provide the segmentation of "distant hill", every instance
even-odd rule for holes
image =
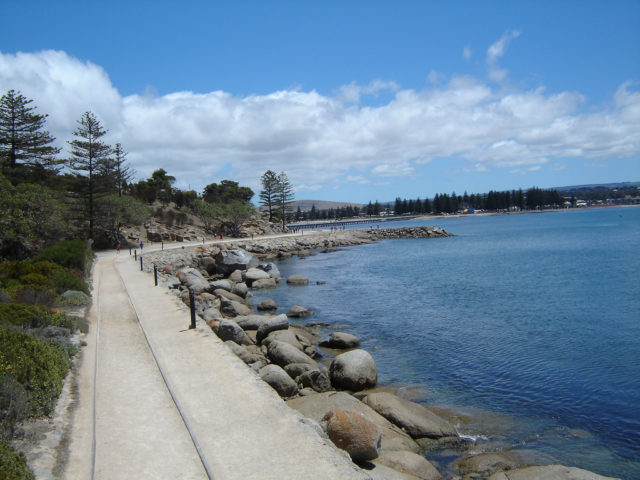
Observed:
[[[351,202],[339,202],[316,200],[295,200],[292,205],[292,209],[295,213],[299,207],[302,212],[310,211],[313,205],[315,205],[316,210],[324,210],[335,209],[348,206],[356,206],[360,208],[365,207],[366,204],[355,203]]]
[[[617,189],[622,189],[629,188],[640,187],[640,182],[617,182],[619,183],[595,184],[577,185],[569,186],[555,187],[553,188],[559,192],[574,191],[589,191]]]

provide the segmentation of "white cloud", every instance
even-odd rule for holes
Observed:
[[[337,98],[348,103],[359,103],[363,95],[377,97],[380,93],[385,91],[394,92],[400,88],[396,82],[377,79],[367,85],[361,86],[352,81],[350,84],[342,86],[337,89]]]
[[[509,72],[505,69],[501,68],[498,64],[498,60],[503,56],[510,41],[520,36],[521,32],[520,30],[512,30],[503,34],[501,38],[490,46],[487,51],[486,58],[489,79],[499,82],[503,81]]]
[[[63,52],[46,51],[36,53],[0,54],[0,93],[12,88],[33,99],[40,113],[48,113],[47,127],[63,147],[70,138],[82,111],[92,110],[109,131],[109,142],[120,141],[129,153],[129,160],[142,179],[148,177],[154,169],[163,168],[178,178],[178,187],[200,189],[209,183],[229,177],[258,191],[260,175],[266,170],[286,171],[293,184],[304,190],[316,190],[339,183],[364,181],[371,177],[404,177],[416,174],[414,166],[449,157],[467,159],[472,169],[524,169],[568,158],[589,158],[603,161],[640,155],[640,92],[630,83],[622,84],[606,107],[587,105],[584,96],[577,92],[546,93],[544,89],[503,92],[473,77],[453,76],[447,82],[418,90],[401,89],[395,82],[374,81],[364,86],[350,84],[329,95],[297,89],[282,90],[266,95],[235,96],[222,90],[201,94],[178,92],[158,97],[151,90],[144,95],[121,96],[102,67],[73,58]],[[362,96],[392,92],[392,98],[372,107],[358,104]],[[494,60],[499,59],[515,34],[511,31],[489,49]]]
[[[465,46],[463,49],[463,51],[462,55],[465,60],[470,60],[472,56],[472,51],[470,47],[469,46]]]

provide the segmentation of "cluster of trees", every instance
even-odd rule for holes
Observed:
[[[4,219],[7,224],[0,234],[0,243],[5,250],[27,244],[38,248],[69,236],[70,231],[85,230],[86,237],[94,238],[100,242],[114,240],[122,223],[142,221],[149,213],[148,209],[135,199],[125,197],[124,192],[134,173],[126,163],[126,153],[119,143],[112,147],[102,141],[106,131],[91,112],[83,113],[69,142],[70,158],[59,158],[60,148],[53,146],[55,139],[45,128],[47,115],[37,113],[32,101],[14,90],[9,90],[0,99],[0,164],[2,171],[0,182],[0,208],[10,214]],[[61,174],[63,166],[67,169]]]
[[[97,247],[109,247],[120,241],[120,229],[123,224],[139,224],[151,215],[151,210],[145,205],[159,201],[166,207],[171,201],[179,208],[200,218],[209,232],[237,235],[241,225],[256,212],[250,202],[255,193],[250,189],[230,180],[208,184],[200,194],[192,190],[184,191],[173,187],[176,179],[161,168],[154,171],[149,179],[133,182],[134,172],[127,162],[127,153],[121,144],[109,145],[103,141],[107,131],[90,110],[82,114],[72,138],[68,142],[70,154],[67,158],[60,158],[60,148],[54,146],[55,138],[45,129],[47,115],[37,113],[32,101],[14,90],[8,90],[0,99],[0,210],[9,213],[0,219],[0,258],[4,257],[2,250],[12,250],[28,245],[37,250],[62,238],[77,237],[93,239]],[[276,186],[273,207],[277,218],[285,218],[289,214],[292,197],[292,188],[285,174],[276,175]]]
[[[563,203],[563,199],[556,190],[549,190],[533,187],[525,192],[521,189],[508,191],[491,191],[487,193],[470,195],[466,192],[462,195],[442,193],[436,194],[433,199],[419,199],[411,200],[396,198],[393,209],[395,215],[410,215],[436,213],[455,213],[465,209],[488,210],[492,211],[520,209],[535,209],[551,207],[560,207]]]
[[[264,208],[269,222],[278,221],[282,222],[282,228],[284,229],[287,221],[291,219],[291,207],[294,199],[293,188],[285,172],[277,174],[271,170],[267,170],[261,177],[261,182],[263,189],[259,195],[260,203]]]
[[[348,206],[326,209],[317,209],[313,204],[311,210],[302,212],[299,206],[294,217],[296,221],[317,220],[328,220],[348,218],[356,217],[360,215],[360,208],[357,206]]]

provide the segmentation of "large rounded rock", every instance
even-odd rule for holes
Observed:
[[[222,298],[244,304],[245,305],[250,306],[250,301],[240,296],[223,289],[215,289],[214,293],[218,298],[222,299]]]
[[[286,315],[289,317],[297,318],[301,318],[309,316],[313,314],[314,313],[313,311],[301,306],[295,305],[294,305]]]
[[[416,477],[423,480],[440,480],[442,477],[436,468],[423,456],[413,452],[407,451],[382,451],[377,459],[373,462],[376,466],[380,465],[384,465],[396,471]]]
[[[272,331],[280,330],[284,330],[288,328],[289,322],[287,316],[283,314],[277,316],[269,318],[262,323],[259,327],[256,336],[257,343],[261,343],[263,339],[267,337]]]
[[[332,390],[332,388],[329,377],[325,372],[318,370],[313,370],[313,369],[303,373],[296,378],[298,385],[302,388],[310,388],[317,392],[326,392]]]
[[[376,425],[357,413],[345,410],[331,410],[325,415],[322,420],[327,422],[326,430],[329,437],[334,444],[339,448],[346,451],[354,461],[365,461],[372,460],[378,457],[381,444],[381,433]]]
[[[220,311],[224,314],[233,317],[240,315],[247,316],[245,315],[250,315],[253,313],[251,309],[243,303],[222,298]]]
[[[200,258],[198,262],[198,267],[201,269],[206,271],[208,275],[213,275],[216,271],[216,265],[215,261],[212,257],[208,256],[206,257]]]
[[[362,401],[394,424],[400,427],[414,438],[420,438],[425,437],[434,438],[458,436],[454,427],[448,422],[418,403],[412,402],[387,392],[376,392],[366,396]]]
[[[253,282],[263,279],[267,279],[271,278],[269,274],[263,270],[256,268],[251,268],[243,273],[243,280],[250,286],[252,286]]]
[[[374,361],[369,353],[362,349],[358,349],[338,355],[332,362],[329,369],[331,381],[335,388],[347,390],[358,391],[374,387],[377,382],[377,369]]]
[[[285,371],[289,374],[291,378],[295,380],[301,375],[306,372],[316,368],[310,364],[304,363],[291,363],[284,367]]]
[[[242,282],[234,284],[231,290],[232,293],[246,299],[248,292],[248,288],[246,284]]]
[[[462,475],[479,474],[486,477],[499,471],[511,470],[523,467],[527,465],[513,452],[489,452],[476,455],[462,457],[453,462],[452,467]]]
[[[301,275],[291,275],[291,276],[287,278],[287,284],[294,285],[307,285],[309,282],[307,278]]]
[[[265,299],[257,306],[257,310],[262,311],[273,311],[277,310],[277,306],[276,302],[272,299]]]
[[[191,289],[196,293],[200,293],[209,289],[209,283],[197,269],[188,267],[180,270],[176,273],[176,275],[182,284]]]
[[[219,338],[224,341],[230,340],[240,345],[247,345],[252,343],[243,330],[235,321],[227,319],[223,319],[214,323],[214,331]]]
[[[261,315],[248,315],[236,316],[234,319],[239,326],[245,330],[257,330],[262,324],[266,322],[269,318]]]
[[[276,365],[270,364],[261,368],[259,372],[260,377],[273,388],[274,388],[279,395],[286,398],[297,394],[298,390],[296,383],[291,378],[282,368]]]
[[[330,336],[329,340],[321,342],[321,346],[327,347],[335,349],[346,349],[357,348],[360,344],[359,339],[355,336],[347,333],[341,332],[333,332]]]
[[[404,450],[416,452],[420,449],[418,444],[409,436],[376,412],[353,396],[343,392],[327,392],[323,393],[315,393],[307,396],[288,400],[286,404],[304,416],[320,422],[328,410],[341,409],[352,411],[360,414],[378,426],[382,432],[382,450]],[[289,369],[293,365],[285,367]]]
[[[550,465],[546,466],[535,466],[514,470],[510,470],[507,472],[499,472],[492,475],[488,480],[582,480],[616,480],[612,477],[605,477],[589,471],[573,467],[569,467],[561,465]]]
[[[305,363],[310,365],[317,369],[318,367],[316,362],[311,358],[291,345],[283,342],[274,341],[269,344],[267,351],[268,358],[273,362],[283,367],[292,363]]]
[[[275,341],[281,341],[289,344],[301,351],[304,351],[303,345],[300,342],[293,331],[290,329],[285,330],[279,330],[273,331],[268,334],[266,338],[262,339],[261,344],[268,346],[270,342]]]
[[[260,263],[257,268],[263,270],[268,273],[270,277],[275,279],[277,280],[281,278],[282,276],[279,270],[276,265],[272,262],[266,262],[264,263]]]
[[[221,289],[230,292],[232,288],[231,282],[229,280],[223,279],[221,280],[217,280],[210,283],[210,288],[214,290],[214,294],[216,289]]]
[[[201,316],[207,323],[213,320],[221,320],[223,317],[221,313],[218,308],[214,307],[210,307],[203,311],[203,312]]]
[[[262,289],[275,288],[277,284],[276,285],[276,280],[273,278],[264,278],[262,279],[256,280],[252,282],[251,287],[254,289]]]
[[[216,264],[216,271],[225,275],[230,274],[236,270],[246,270],[254,267],[259,264],[258,260],[251,254],[241,249],[232,249],[230,250],[222,249],[214,257]]]

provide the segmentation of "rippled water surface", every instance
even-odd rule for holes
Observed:
[[[295,303],[316,311],[316,315],[305,321],[347,324],[343,330],[358,334],[377,362],[380,383],[397,383],[421,387],[423,402],[463,406],[510,419],[509,433],[484,432],[509,448],[532,450],[541,460],[571,465],[627,479],[640,478],[640,208],[616,208],[519,215],[441,219],[430,221],[457,235],[453,238],[387,241],[303,259],[289,259],[278,263],[283,275],[302,274],[310,279],[309,287],[280,287],[274,291],[257,293],[255,300],[274,297],[283,311]]]

